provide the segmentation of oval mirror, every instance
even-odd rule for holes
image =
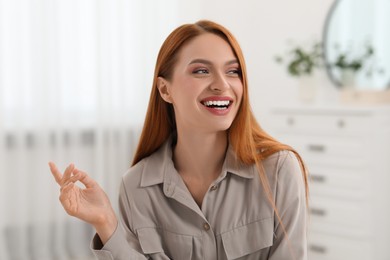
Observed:
[[[336,0],[333,4],[329,12],[325,25],[323,38],[324,56],[328,74],[333,82],[338,86],[352,86],[357,89],[362,89],[366,90],[370,89],[381,90],[390,87],[390,17],[389,13],[390,7],[390,0]]]

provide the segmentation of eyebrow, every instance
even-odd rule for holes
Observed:
[[[196,59],[192,60],[189,64],[189,65],[192,64],[197,63],[201,63],[209,65],[213,64],[212,63],[211,61],[204,59]],[[224,64],[227,65],[235,64],[237,63],[238,65],[238,61],[237,59],[233,59],[233,60],[228,61]]]

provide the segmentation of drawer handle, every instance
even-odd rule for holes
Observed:
[[[326,216],[326,211],[323,209],[315,208],[311,208],[310,211],[311,214],[314,215],[322,217]]]
[[[322,175],[316,174],[311,174],[311,180],[314,182],[321,183],[325,183],[326,181],[326,177]]]
[[[309,246],[309,249],[310,251],[322,254],[326,254],[327,252],[327,251],[326,247],[319,245],[317,245],[313,244]]]
[[[307,146],[309,151],[318,152],[325,152],[326,148],[325,150],[326,147],[324,145],[314,144],[310,144]]]
[[[292,126],[296,123],[295,122],[294,118],[290,117],[288,117],[287,120],[287,125]]]
[[[337,122],[337,126],[340,128],[344,128],[346,124],[344,120],[341,119]]]

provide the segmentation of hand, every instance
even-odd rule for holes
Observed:
[[[60,187],[60,201],[66,212],[70,215],[78,218],[94,226],[103,243],[105,243],[115,230],[117,224],[117,220],[109,199],[107,195],[95,180],[88,176],[88,174],[75,168],[73,164],[68,165],[63,175],[53,162],[49,162],[50,169],[56,181]],[[85,188],[81,188],[74,184],[79,181],[85,186]]]

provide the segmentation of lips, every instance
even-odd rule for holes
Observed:
[[[229,97],[217,97],[213,96],[215,97],[209,97],[202,100],[201,99],[201,104],[210,112],[215,115],[221,116],[229,113],[233,99]]]

